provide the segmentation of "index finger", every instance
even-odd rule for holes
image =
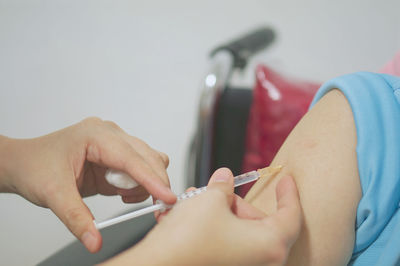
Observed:
[[[277,205],[277,212],[264,219],[269,223],[274,225],[274,229],[281,233],[282,237],[286,240],[287,243],[290,247],[292,245],[299,235],[303,221],[302,212],[298,191],[295,182],[291,176],[288,176],[281,179],[277,185],[276,189]]]
[[[168,204],[172,204],[176,201],[176,197],[167,185],[159,178],[155,172],[146,162],[143,157],[139,154],[124,140],[114,135],[107,136],[99,136],[89,139],[86,151],[86,159],[92,162],[102,164],[106,166],[126,173],[133,177],[140,184],[152,195]]]

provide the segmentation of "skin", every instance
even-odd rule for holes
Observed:
[[[233,176],[229,169],[221,168],[214,173],[210,180],[207,191],[193,198],[180,202],[167,214],[163,216],[159,224],[137,245],[103,264],[107,266],[114,265],[284,265],[292,245],[299,235],[302,222],[302,214],[296,185],[291,177],[282,178],[276,188],[277,210],[273,215],[267,216],[234,194],[233,181]]]
[[[357,207],[362,195],[358,174],[356,148],[357,141],[356,132],[351,109],[344,95],[339,90],[333,90],[327,94],[307,113],[290,134],[274,159],[271,165],[284,165],[283,169],[275,178],[268,180],[259,180],[253,187],[246,196],[246,200],[260,210],[267,214],[272,214],[276,212],[277,201],[274,196],[274,191],[281,178],[289,174],[293,176],[297,184],[304,215],[304,220],[299,237],[290,252],[287,265],[347,265],[351,257],[355,238],[355,224]]]
[[[151,195],[169,204],[175,203],[176,197],[169,188],[169,182],[166,170],[169,161],[166,155],[155,150],[139,139],[126,134],[123,130],[114,123],[96,118],[88,118],[74,125],[42,137],[31,139],[13,139],[0,136],[0,192],[16,193],[37,205],[51,209],[77,238],[92,252],[100,250],[102,242],[101,235],[94,225],[93,216],[81,198],[97,194],[108,195],[121,195],[123,202],[138,202],[147,199]],[[108,167],[128,173],[140,186],[129,190],[117,189],[106,182],[104,175]]]

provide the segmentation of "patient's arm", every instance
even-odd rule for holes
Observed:
[[[295,178],[299,190],[305,221],[299,238],[292,248],[288,261],[288,265],[343,265],[347,264],[351,256],[354,244],[356,211],[358,203],[361,197],[361,190],[358,173],[356,151],[356,132],[351,109],[345,97],[336,89],[327,94],[307,113],[290,134],[274,159],[271,165],[284,165],[282,171],[274,178],[270,180],[259,180],[247,194],[246,199],[258,208],[268,213],[272,213],[276,210],[275,187],[280,178],[289,174]]]

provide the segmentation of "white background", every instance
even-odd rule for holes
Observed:
[[[0,1],[0,134],[20,138],[39,136],[77,122],[88,116],[95,116],[114,121],[131,134],[140,137],[154,147],[169,154],[171,162],[169,169],[173,190],[180,193],[183,189],[183,172],[189,139],[194,129],[195,113],[199,96],[199,83],[207,65],[207,55],[211,48],[259,25],[270,25],[276,29],[278,37],[273,46],[255,59],[241,79],[250,86],[255,63],[264,62],[289,75],[320,81],[342,74],[362,70],[375,71],[400,48],[400,1],[395,1],[205,1],[58,1]],[[31,265],[37,263],[71,241],[73,237],[50,211],[32,205],[18,196],[2,194],[0,198],[0,265]],[[85,200],[96,217],[102,219],[118,213],[127,208],[118,198],[96,197]]]

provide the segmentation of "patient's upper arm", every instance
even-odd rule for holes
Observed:
[[[274,159],[271,165],[283,165],[283,169],[277,176],[270,180],[259,180],[247,194],[246,199],[258,208],[268,213],[274,212],[276,208],[275,187],[279,179],[285,175],[292,175],[295,179],[298,187],[304,215],[304,223],[299,238],[291,250],[288,262],[289,265],[345,265],[350,260],[354,244],[356,211],[358,203],[361,197],[361,188],[358,174],[356,150],[356,132],[351,109],[345,97],[337,89],[328,93],[307,113],[290,134]]]

